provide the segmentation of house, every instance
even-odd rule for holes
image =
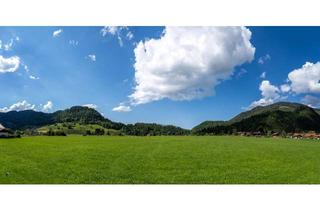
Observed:
[[[0,125],[0,138],[10,138],[14,137],[13,132],[9,129],[5,128],[1,123]]]

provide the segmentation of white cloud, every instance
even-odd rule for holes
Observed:
[[[0,50],[8,51],[12,50],[12,49],[15,44],[15,42],[19,42],[20,40],[21,39],[17,36],[15,37],[10,39],[10,41],[6,43],[2,42],[2,40],[0,40]]]
[[[263,72],[260,76],[260,78],[265,79],[266,77],[266,72]]]
[[[129,106],[123,105],[125,104],[120,103],[120,105],[116,107],[113,108],[112,111],[121,112],[128,112],[132,111],[131,107]]]
[[[123,38],[126,38],[127,40],[131,40],[134,36],[132,32],[130,31],[128,27],[122,26],[106,26],[102,28],[101,31],[100,31],[103,37],[109,35],[116,36],[118,40],[119,45],[122,47],[123,45]]]
[[[190,100],[212,95],[214,92],[214,87],[224,80],[228,79],[233,73],[235,67],[252,61],[254,57],[255,49],[250,42],[251,36],[250,30],[244,27],[166,27],[161,38],[148,40],[139,42],[134,51],[136,63],[134,64],[136,85],[133,94],[129,96],[133,105],[148,103],[166,98],[174,100]]]
[[[52,109],[53,107],[53,102],[52,101],[48,101],[44,106],[43,104],[42,110],[44,111],[48,111]]]
[[[296,93],[320,93],[320,82],[319,84],[320,76],[320,62],[315,63],[315,64],[308,62],[301,67],[301,68],[293,70],[288,74],[288,78],[291,83],[291,90]]]
[[[87,56],[89,57],[88,58],[93,62],[97,61],[96,60],[96,55],[92,54],[91,54]]]
[[[249,105],[249,109],[253,108],[257,106],[264,106],[269,105],[281,99],[280,92],[279,88],[271,84],[268,80],[265,80],[261,82],[259,89],[261,92],[262,97],[260,100],[252,102],[250,106]]]
[[[258,63],[260,64],[264,64],[266,61],[271,60],[271,56],[268,54],[267,54],[263,56],[258,59]]]
[[[320,99],[317,97],[312,96],[310,95],[306,95],[302,100],[303,103],[311,107],[315,108],[320,106]]]
[[[279,88],[271,84],[268,80],[263,80],[265,81],[262,81],[259,88],[261,92],[261,96],[262,94],[263,98],[265,98],[270,99],[268,98],[277,99],[280,97],[279,92],[280,92]]]
[[[14,56],[6,58],[4,58],[1,54],[0,57],[0,73],[14,72],[18,70],[20,63],[20,58],[18,56]]]
[[[23,65],[23,66],[26,72],[29,73],[29,71],[30,71],[28,66],[24,64]]]
[[[93,104],[85,104],[81,106],[86,107],[93,109],[97,109],[99,107],[97,105]]]
[[[286,84],[284,84],[280,86],[281,91],[284,93],[286,93],[290,91],[291,89],[290,85]]]
[[[126,35],[127,39],[129,40],[133,39],[134,36],[132,32],[130,31],[128,31]]]
[[[119,30],[121,30],[122,27],[114,26],[106,26],[101,29],[102,36],[106,36],[108,34],[115,35],[117,34]]]
[[[29,78],[33,80],[39,80],[41,78],[31,75],[29,75]]]
[[[61,29],[57,29],[59,30],[54,31],[52,35],[53,37],[57,37],[61,35],[60,34],[64,31]]]
[[[239,78],[241,77],[249,71],[245,70],[247,69],[241,68],[239,72],[237,73],[236,77]]]
[[[79,45],[79,41],[75,40],[69,40],[69,44],[73,46],[74,47],[75,47]]]
[[[249,107],[249,109],[251,109],[258,106],[266,106],[274,103],[276,101],[272,99],[260,98],[262,99],[260,99],[257,101],[252,102],[252,103]]]
[[[0,112],[18,111],[29,110],[35,110],[35,105],[29,103],[25,100],[23,100],[23,101],[15,103],[16,104],[13,104],[9,107],[0,108]]]
[[[12,39],[9,40],[11,41],[5,44],[3,44],[3,49],[6,51],[12,50],[13,44],[14,44],[14,40]]]

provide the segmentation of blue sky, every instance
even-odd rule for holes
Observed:
[[[273,27],[219,28],[209,27],[205,28],[125,27],[0,27],[0,111],[31,109],[50,112],[76,105],[91,105],[109,119],[126,123],[149,122],[178,125],[188,129],[205,120],[226,120],[247,109],[259,105],[265,105],[279,101],[294,101],[317,107],[319,106],[320,80],[320,39],[320,27]]]

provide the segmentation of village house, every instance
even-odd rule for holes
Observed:
[[[6,128],[1,124],[0,125],[0,138],[10,138],[14,136],[12,131],[11,130]]]

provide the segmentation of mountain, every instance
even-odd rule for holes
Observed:
[[[304,107],[309,108],[309,107],[302,104],[297,103],[285,102],[279,102],[266,106],[258,106],[250,110],[239,114],[230,120],[228,121],[231,123],[238,122],[244,119],[263,113],[271,111],[278,111],[276,110],[287,112],[294,112],[294,110],[301,106]]]
[[[34,129],[44,131],[42,130],[62,131],[65,133],[95,133],[103,131],[103,133],[111,133],[119,135],[121,134],[145,136],[146,135],[187,135],[191,131],[172,125],[163,125],[151,123],[139,123],[126,125],[122,123],[114,122],[104,117],[97,111],[91,108],[79,106],[74,106],[68,109],[57,111],[53,113],[44,113],[31,110],[21,111],[12,111],[5,113],[0,113],[0,123],[4,125],[4,126],[13,130],[17,130]]]
[[[12,111],[5,113],[0,113],[0,123],[6,127],[10,128],[14,130],[21,129],[34,128],[57,123],[73,122],[83,124],[97,124],[107,128],[117,129],[121,129],[124,124],[113,122],[110,120],[103,117],[100,113],[93,109],[86,107],[79,106],[75,106],[68,109],[59,111],[52,113],[47,113],[39,112],[31,110],[21,111]]]
[[[1,113],[0,111],[0,123],[4,126],[11,129],[15,130],[20,129],[31,128],[54,123],[53,116],[53,114],[44,113],[31,110],[28,110],[24,111],[12,111],[5,113]]]
[[[65,110],[57,111],[53,113],[46,113],[29,110],[23,111],[12,111],[5,113],[0,113],[0,124],[13,130],[38,129],[45,126],[50,129],[58,128],[61,129],[66,127],[69,129],[75,128],[79,129],[86,128],[86,132],[95,133],[102,130],[106,133],[114,132],[119,134],[144,136],[147,135],[187,135],[191,133],[195,135],[220,134],[232,134],[236,132],[259,132],[263,133],[276,132],[291,132],[314,131],[320,132],[320,109],[314,109],[303,104],[286,102],[281,102],[270,105],[256,107],[248,111],[243,112],[228,121],[206,121],[194,127],[191,131],[186,129],[171,125],[163,125],[152,123],[139,123],[126,125],[118,122],[114,122],[104,117],[97,111],[91,108],[79,106],[75,106]]]
[[[279,102],[274,104],[266,106],[259,106],[252,109],[248,111],[241,113],[228,121],[221,122],[213,121],[207,121],[198,125],[192,129],[192,133],[197,135],[210,134],[219,134],[239,132],[255,132],[259,131],[263,133],[274,132],[290,132],[313,131],[320,131],[320,116],[316,110],[303,104],[286,102]]]
[[[53,114],[53,118],[54,122],[58,123],[71,122],[76,122],[82,124],[95,124],[100,125],[106,128],[116,129],[120,129],[125,125],[123,124],[114,122],[108,119],[103,117],[99,112],[94,109],[87,107],[78,106],[74,106],[70,108],[62,111],[58,111],[54,113]]]

